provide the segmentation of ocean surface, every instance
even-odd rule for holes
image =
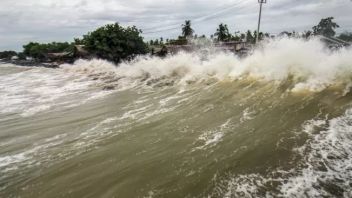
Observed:
[[[29,197],[33,198],[64,197],[227,197],[352,197],[352,49],[328,50],[317,40],[304,41],[293,39],[281,39],[268,42],[245,58],[239,58],[232,54],[223,52],[181,53],[161,59],[154,57],[140,57],[132,62],[122,63],[118,66],[103,60],[80,60],[72,65],[62,65],[57,69],[18,66],[0,63],[0,197]]]

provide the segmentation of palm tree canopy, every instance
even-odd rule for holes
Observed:
[[[194,31],[191,26],[191,22],[190,20],[186,20],[185,22],[186,23],[182,25],[182,35],[185,37],[192,37],[194,32]]]

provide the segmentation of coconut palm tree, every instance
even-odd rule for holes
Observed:
[[[191,27],[191,22],[190,20],[186,20],[185,22],[186,23],[182,25],[182,33],[183,37],[188,38],[188,37],[192,37],[194,32],[194,31]]]
[[[246,34],[246,39],[247,43],[254,43],[255,42],[255,38],[252,34],[250,30],[248,30]]]
[[[227,41],[231,38],[231,34],[229,32],[228,28],[226,24],[223,24],[221,23],[218,28],[215,34],[213,35],[217,36],[217,40],[220,41]]]

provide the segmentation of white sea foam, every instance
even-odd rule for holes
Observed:
[[[298,198],[305,197],[352,197],[351,185],[352,177],[352,147],[351,143],[352,139],[352,109],[348,109],[344,115],[333,119],[329,121],[325,119],[316,119],[308,121],[302,126],[303,132],[308,134],[310,138],[304,146],[295,149],[303,158],[300,165],[291,170],[282,170],[280,169],[273,171],[271,175],[264,176],[259,174],[238,175],[234,176],[226,182],[227,189],[224,197],[234,197],[238,196],[245,197],[254,197],[261,196],[259,189],[264,190],[274,182],[279,182],[278,194],[272,192],[265,195],[265,197],[294,197]]]
[[[311,197],[334,196],[331,191],[334,191],[344,197],[351,197],[352,195],[351,185],[352,177],[352,147],[351,143],[352,139],[352,109],[350,109],[342,116],[331,120],[327,123],[322,121],[311,122],[310,130],[313,127],[321,127],[325,124],[328,124],[328,128],[319,132],[319,134],[311,134],[312,130],[307,131],[312,138],[302,149],[305,153],[304,157],[308,166],[301,171],[300,175],[291,178],[282,186],[281,190],[286,197],[301,197],[307,195]],[[318,186],[331,186],[324,188],[315,188]]]
[[[156,110],[147,113],[138,121],[142,121],[150,118],[154,116],[161,116],[159,115],[174,111],[177,107],[179,107],[177,104],[176,106],[165,108],[165,107],[154,109]]]
[[[161,106],[164,106],[168,104],[166,103],[169,103],[171,101],[182,98],[184,96],[175,94],[169,97],[167,97],[165,98],[160,100],[159,102]]]
[[[144,106],[140,108],[131,110],[126,112],[119,118],[120,120],[129,119],[136,119],[138,115],[140,115],[148,111],[149,109],[150,108],[154,106],[151,103],[150,105]]]
[[[83,73],[90,75],[113,76],[119,79],[123,78],[120,83],[124,83],[127,85],[132,81],[144,79],[176,79],[178,84],[186,84],[191,81],[196,81],[208,78],[215,78],[220,80],[227,79],[243,79],[243,77],[249,77],[264,80],[273,81],[281,81],[293,76],[296,85],[291,90],[295,92],[304,91],[320,91],[334,84],[339,84],[346,85],[351,83],[352,69],[352,49],[343,49],[336,51],[331,51],[325,48],[323,44],[318,39],[304,40],[283,38],[283,39],[272,40],[264,44],[262,48],[255,51],[250,55],[242,60],[232,54],[221,52],[208,55],[207,59],[202,58],[203,55],[196,53],[181,53],[161,59],[156,57],[141,57],[131,62],[122,63],[117,67],[111,63],[105,61],[99,60],[86,61],[82,60],[76,62],[73,66],[69,65],[61,66],[67,71]]]
[[[243,112],[241,119],[240,117],[240,122],[242,123],[246,121],[254,119],[254,114],[256,113],[255,111],[251,111],[250,108],[246,108]]]
[[[202,149],[212,144],[215,144],[221,141],[222,137],[224,136],[223,132],[219,131],[214,132],[210,131],[207,132],[202,134],[198,139],[204,141],[204,145],[203,145],[199,147],[196,148],[198,149]]]
[[[259,188],[264,186],[266,179],[261,176],[257,174],[251,174],[249,175],[240,175],[236,177],[230,179],[227,183],[226,190],[226,194],[225,192],[224,197],[244,197],[249,198],[256,197],[255,195],[259,193]]]
[[[15,67],[16,72],[1,76],[0,77],[0,113],[17,113],[24,117],[30,116],[53,109],[53,107],[63,106],[70,107],[79,105],[86,102],[104,97],[113,91],[103,91],[101,88],[94,92],[94,82],[85,76],[74,74],[75,73],[69,74],[65,73],[61,70],[57,70],[36,67],[23,69]]]
[[[44,161],[43,157],[44,158],[48,158],[47,154],[47,150],[62,144],[65,141],[61,140],[66,136],[66,134],[62,134],[60,135],[56,135],[56,136],[45,139],[41,142],[33,144],[31,147],[19,153],[12,154],[0,156],[0,173],[6,171],[12,170],[16,170],[18,166],[23,166],[25,165],[30,166],[38,162],[38,158],[37,160],[36,157],[42,158],[41,161]]]
[[[0,157],[0,168],[3,168],[8,166],[12,164],[21,162],[27,159],[26,154],[27,153],[21,153],[17,154],[5,156]]]
[[[193,151],[200,150],[215,146],[216,145],[221,142],[225,134],[225,131],[229,126],[231,122],[231,119],[228,119],[227,121],[216,129],[203,132],[198,138],[196,142],[196,143],[200,143],[199,142],[203,145],[197,147],[193,149]]]
[[[39,112],[44,111],[50,108],[50,106],[48,105],[41,105],[31,108],[29,108],[25,110],[24,111],[21,115],[25,117],[33,115]]]

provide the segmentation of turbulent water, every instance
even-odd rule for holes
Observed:
[[[0,197],[222,197],[352,197],[352,48],[332,52],[324,48],[323,44],[316,40],[305,41],[289,39],[282,39],[266,43],[251,55],[241,59],[225,52],[182,53],[164,58],[141,57],[134,61],[116,66],[103,60],[79,61],[72,65],[63,65],[58,69],[34,67],[22,67],[6,64],[0,64]]]

